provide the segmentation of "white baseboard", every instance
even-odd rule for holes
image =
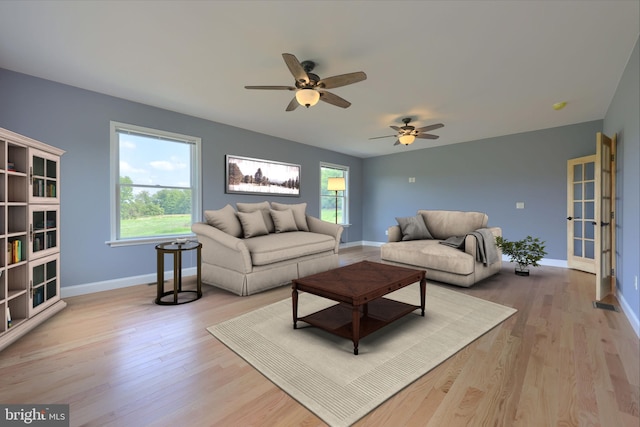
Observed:
[[[629,321],[637,336],[640,338],[640,321],[633,311],[624,298],[622,294],[618,293],[616,296],[625,315]]]
[[[143,284],[156,284],[157,278],[157,273],[153,273],[142,275],[122,278],[105,281],[91,283],[71,286],[61,287],[61,297],[64,298],[104,291],[116,289]],[[182,274],[184,277],[194,275],[197,273],[196,267],[182,269]],[[173,271],[165,271],[165,277],[173,277]]]

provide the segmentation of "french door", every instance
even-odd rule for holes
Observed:
[[[616,143],[616,135],[611,139],[601,133],[596,134],[596,154],[569,160],[567,166],[567,267],[596,274],[596,299],[600,300],[615,290],[615,185],[616,163],[615,159]]]
[[[615,292],[615,182],[616,164],[615,160],[616,140],[616,135],[611,139],[599,132],[597,136],[596,157],[596,178],[597,191],[600,195],[596,209],[595,234],[596,300],[600,300],[609,294]]]
[[[596,155],[591,155],[569,160],[567,168],[568,173],[567,188],[568,197],[567,212],[567,246],[568,250],[567,257],[568,267],[594,274],[596,270],[595,262],[596,240],[594,223],[596,214]]]

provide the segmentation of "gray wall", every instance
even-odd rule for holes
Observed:
[[[502,227],[504,236],[512,241],[531,235],[546,241],[547,259],[567,260],[566,224],[567,208],[567,160],[595,153],[595,134],[603,129],[601,120],[578,124],[402,153],[402,146],[397,154],[367,159],[364,163],[365,184],[363,197],[364,205],[363,235],[365,240],[386,241],[385,231],[389,225],[395,225],[395,216],[413,216],[418,209],[470,210],[487,212],[490,225]],[[525,202],[525,209],[516,209],[516,202]],[[415,183],[408,183],[408,177],[416,177]]]
[[[617,248],[617,278],[618,297],[623,299],[635,315],[636,325],[640,316],[640,294],[634,283],[640,274],[640,158],[640,132],[639,128],[640,114],[640,66],[639,41],[637,41],[633,51],[604,120],[604,133],[611,137],[617,133],[618,152],[617,161],[617,228],[616,232]]]
[[[229,195],[224,193],[225,153],[294,163],[302,165],[301,198],[269,197],[268,200],[284,203],[308,202],[307,213],[319,216],[319,165],[321,161],[349,166],[351,187],[350,210],[352,226],[347,234],[350,241],[362,241],[360,220],[362,216],[362,159],[293,142],[104,95],[0,69],[0,126],[66,150],[61,162],[61,286],[88,284],[154,273],[156,269],[156,255],[153,245],[144,245],[112,248],[104,243],[110,239],[110,220],[109,175],[110,155],[109,124],[111,120],[195,136],[202,137],[203,193],[203,209],[217,209],[236,202],[257,202],[265,200],[265,196],[243,195]],[[193,257],[185,257],[185,268],[193,265]]]

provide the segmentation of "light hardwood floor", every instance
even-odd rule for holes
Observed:
[[[202,300],[181,306],[159,306],[154,304],[155,286],[144,285],[69,298],[67,308],[0,353],[0,403],[70,403],[71,426],[322,426],[323,422],[238,357],[204,330],[209,326],[290,296],[290,288],[286,286],[249,297],[239,297],[206,285]],[[514,276],[512,264],[506,263],[501,273],[468,289],[454,287],[450,289],[517,308],[519,312],[384,403],[358,422],[356,426],[639,426],[639,341],[624,314],[593,308],[594,275],[554,267],[536,267],[529,278]],[[379,247],[342,249],[340,257],[342,266],[363,259],[379,260]]]

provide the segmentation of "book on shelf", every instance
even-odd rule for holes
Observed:
[[[6,312],[6,314],[7,328],[11,328],[12,324],[12,320],[10,311],[10,307],[7,307]]]
[[[17,263],[23,260],[22,253],[22,241],[18,239],[13,241],[9,241],[7,245],[7,263],[11,264]]]

